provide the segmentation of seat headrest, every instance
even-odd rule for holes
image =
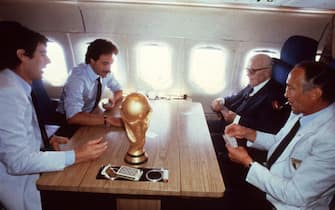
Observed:
[[[272,67],[272,78],[279,83],[285,87],[286,85],[286,80],[290,71],[292,70],[293,66],[284,62],[281,60],[274,58],[272,58],[273,62]]]
[[[315,59],[318,43],[316,40],[303,36],[295,35],[297,36],[292,36],[287,39],[284,44],[281,50],[281,52],[280,59],[286,63],[293,66],[298,63],[305,60],[314,61],[315,61]]]

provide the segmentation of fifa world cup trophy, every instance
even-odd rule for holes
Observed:
[[[148,156],[144,149],[145,139],[145,135],[149,125],[150,115],[152,111],[151,107],[148,100],[146,96],[140,93],[132,93],[127,96],[123,99],[121,106],[121,116],[125,126],[126,131],[130,144],[129,148],[125,157],[125,161],[130,164],[142,164],[148,160]]]

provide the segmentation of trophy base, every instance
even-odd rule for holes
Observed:
[[[145,152],[140,155],[135,156],[133,155],[129,155],[131,154],[127,153],[124,159],[126,163],[134,165],[137,165],[147,162],[148,158],[148,156],[146,152]]]

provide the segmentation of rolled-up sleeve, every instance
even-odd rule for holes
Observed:
[[[82,79],[74,77],[76,78],[70,78],[64,88],[64,108],[67,119],[71,118],[72,117],[76,114],[83,111],[84,103],[83,94],[84,96],[84,82],[79,80],[81,80]]]

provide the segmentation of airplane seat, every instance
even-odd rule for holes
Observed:
[[[329,208],[331,210],[335,210],[335,195],[333,195],[333,197],[330,203]],[[334,59],[334,61],[335,61],[335,60]]]
[[[335,69],[335,59],[333,59],[329,65],[334,71]]]
[[[46,132],[49,137],[53,135],[54,134],[60,136],[71,138],[79,127],[78,125],[71,125],[67,124],[66,116],[65,115],[58,112],[56,110],[58,103],[57,101],[51,100],[45,88],[44,87],[42,80],[34,80],[32,83],[32,89],[34,92],[36,96],[38,105],[41,113],[41,116],[45,124]]]
[[[56,111],[57,106],[58,102],[56,101],[52,101],[46,91],[43,84],[42,80],[34,80],[32,83],[32,89],[34,92],[37,98],[37,102],[41,113],[41,116],[45,124],[50,125],[62,125],[66,122],[65,116],[57,112]]]
[[[293,66],[290,65],[280,60],[281,59],[272,58],[272,78],[279,83],[284,86],[286,85],[286,80],[288,76],[289,73],[293,67]]]
[[[272,77],[281,84],[285,86],[288,74],[295,65],[300,62],[306,60],[310,61],[314,61],[316,54],[318,45],[317,41],[311,38],[299,35],[295,35],[288,38],[284,43],[281,49],[280,55],[280,59],[273,59]]]

